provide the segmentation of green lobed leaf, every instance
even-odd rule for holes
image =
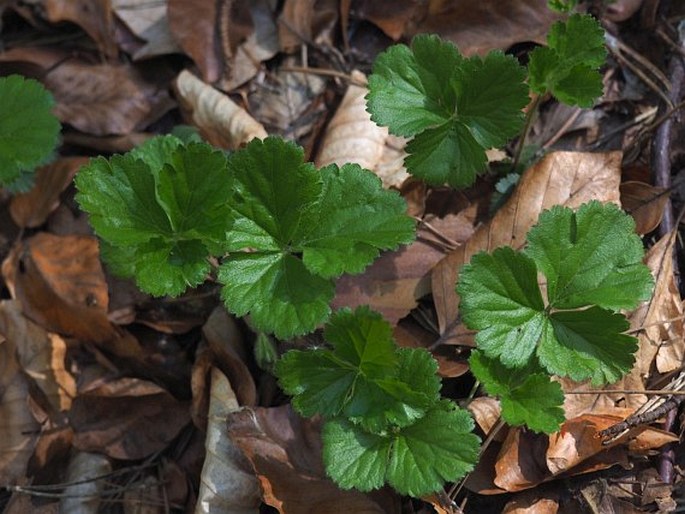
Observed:
[[[440,380],[437,374],[437,364],[428,351],[420,349],[396,349],[389,324],[377,313],[364,306],[354,310],[342,309],[333,314],[324,331],[324,338],[333,344],[332,350],[288,351],[276,366],[276,373],[285,392],[294,396],[292,405],[306,417],[317,413],[327,417],[341,415],[350,418],[370,432],[381,433],[388,430],[389,426],[399,427],[408,425],[426,413],[439,399]]]
[[[368,109],[374,121],[389,128],[393,134],[415,137],[406,147],[408,154],[405,163],[410,172],[432,184],[448,183],[456,188],[472,184],[477,174],[485,169],[486,159],[485,150],[502,144],[519,132],[523,124],[522,108],[528,103],[527,87],[524,83],[525,71],[514,59],[499,52],[492,52],[484,58],[477,57],[463,58],[452,44],[432,35],[419,35],[414,38],[410,48],[404,45],[393,46],[377,58],[373,73],[369,78]]]
[[[464,323],[468,328],[479,331],[476,337],[477,346],[488,356],[499,358],[507,367],[522,367],[528,362],[543,334],[549,330],[549,323],[544,312],[544,305],[537,281],[537,270],[532,259],[507,247],[497,248],[492,254],[482,252],[476,255],[461,269],[457,291],[460,297],[460,312]]]
[[[411,241],[414,236],[414,221],[405,214],[406,205],[398,193],[383,190],[380,180],[369,171],[356,165],[330,166],[318,171],[311,163],[305,163],[303,149],[279,138],[270,137],[263,140],[255,140],[229,157],[228,165],[236,184],[230,201],[235,213],[235,220],[227,237],[228,250],[232,252],[224,261],[219,271],[219,281],[224,284],[222,295],[228,309],[238,315],[251,314],[254,326],[260,330],[273,333],[281,339],[313,331],[331,313],[328,304],[334,293],[332,279],[344,273],[360,273],[380,252]]]
[[[546,48],[540,47],[531,52],[528,67],[530,88],[537,93],[543,94],[549,91],[562,102],[589,108],[595,99],[602,94],[602,76],[596,71],[604,62],[606,55],[604,44],[604,32],[601,26],[595,19],[588,15],[574,14],[565,22],[556,22],[551,28],[548,35]]]
[[[472,373],[483,385],[489,394],[500,398],[502,411],[502,417],[509,425],[524,425],[536,432],[551,433],[558,430],[565,419],[563,407],[564,397],[563,391],[558,383],[551,381],[549,377],[534,359],[524,368],[513,370],[504,366],[497,360],[486,357],[481,351],[472,351],[469,362]]]
[[[52,112],[55,100],[40,82],[17,75],[0,78],[0,183],[5,186],[13,183],[22,177],[22,172],[33,172],[36,167],[48,161],[57,145],[60,131],[60,123]]]
[[[569,309],[595,305],[613,310],[634,308],[642,300],[649,299],[653,286],[653,279],[648,267],[642,263],[644,252],[642,242],[635,232],[633,219],[614,205],[593,201],[583,205],[574,213],[571,209],[557,206],[542,213],[537,224],[528,232],[526,254],[530,256],[547,278],[547,293],[551,306],[558,309]]]
[[[185,146],[170,135],[154,139],[125,155],[116,155],[109,159],[97,158],[81,169],[75,180],[78,191],[76,198],[82,209],[89,214],[90,222],[98,236],[105,241],[107,250],[104,256],[113,259],[113,269],[133,276],[141,289],[154,295],[178,295],[187,288],[203,282],[210,269],[207,257],[223,249],[226,233],[232,220],[231,211],[226,202],[232,188],[224,155],[203,143],[193,143]],[[134,260],[129,264],[124,263],[127,258]]]
[[[414,424],[385,435],[370,434],[348,420],[336,419],[326,423],[322,430],[324,463],[328,474],[344,489],[355,488],[366,491],[378,488],[386,481],[400,493],[418,497],[438,490],[447,481],[453,481],[463,476],[471,470],[477,461],[479,450],[479,438],[471,433],[474,424],[468,413],[447,400],[443,400]]]
[[[591,379],[594,385],[598,385],[615,382],[631,369],[635,359],[634,355],[637,350],[637,339],[622,333],[629,328],[629,323],[622,314],[613,313],[597,306],[581,311],[566,311],[556,312],[551,315],[551,322],[553,329],[541,342],[537,354],[541,364],[550,372],[562,376],[567,376],[576,381]]]

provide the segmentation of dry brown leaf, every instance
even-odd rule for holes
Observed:
[[[228,149],[235,149],[255,138],[265,138],[267,134],[263,126],[227,96],[202,81],[189,72],[184,70],[179,75],[174,83],[176,94],[185,116],[200,132],[207,141],[216,146]]]
[[[501,409],[500,403],[497,399],[486,396],[476,398],[468,404],[467,409],[470,411],[479,427],[485,434],[490,434],[491,430],[495,427],[500,419]],[[504,431],[500,430],[499,432],[504,435]]]
[[[16,346],[12,340],[0,340],[0,483],[7,485],[16,484],[25,474],[27,464],[31,455],[40,430],[40,426],[33,417],[28,407],[29,383],[22,371],[16,356]]]
[[[395,0],[391,9],[383,2],[379,2],[376,0],[359,0],[354,2],[355,10],[355,15],[360,19],[369,21],[377,26],[389,37],[396,41],[401,38],[403,34],[407,33],[416,22],[425,16],[429,2],[420,2],[416,0]]]
[[[235,413],[229,417],[228,425],[230,437],[242,450],[251,463],[261,484],[264,496],[263,501],[283,514],[345,514],[353,512],[359,514],[375,514],[399,512],[398,506],[394,504],[394,499],[380,493],[373,499],[369,496],[353,490],[343,491],[325,476],[321,456],[321,444],[318,424],[310,420],[304,420],[297,416],[287,404],[285,407],[246,409]]]
[[[12,199],[9,208],[13,221],[23,228],[34,228],[43,224],[59,204],[60,194],[68,187],[79,168],[87,163],[89,159],[85,157],[63,157],[45,166],[40,167],[35,173],[35,184],[29,192],[16,194]]]
[[[118,459],[141,459],[164,449],[190,420],[188,405],[178,401],[165,391],[152,383],[138,380],[122,379],[114,383],[92,389],[76,397],[73,402],[69,416],[74,432],[74,447],[84,451],[96,451]]]
[[[668,203],[669,196],[663,188],[656,187],[646,183],[637,181],[629,181],[621,183],[620,187],[621,203],[623,207],[635,220],[637,233],[643,235],[653,231],[660,223],[666,207]]]
[[[103,492],[107,484],[107,479],[100,478],[112,472],[112,465],[108,458],[102,454],[79,451],[74,451],[68,465],[65,480],[69,485],[64,490],[64,495],[60,501],[60,512],[78,514],[97,514],[102,501]]]
[[[433,270],[431,279],[432,291],[441,331],[446,342],[469,340],[468,332],[458,321],[458,298],[455,288],[459,268],[480,251],[491,251],[500,246],[510,246],[516,249],[523,246],[527,232],[536,223],[540,212],[555,205],[563,205],[574,208],[590,200],[618,203],[619,193],[621,153],[617,152],[603,153],[555,152],[547,155],[525,172],[511,197],[489,222],[481,225],[465,243],[440,261]]]
[[[258,513],[261,502],[261,492],[258,481],[245,457],[228,435],[226,425],[227,418],[231,413],[241,410],[228,378],[216,368],[211,369],[211,385],[207,431],[205,445],[207,452],[202,471],[195,514],[219,513],[224,514],[241,514]]]
[[[544,43],[550,26],[555,20],[559,19],[559,15],[547,7],[547,0],[519,0],[515,2],[503,2],[499,0],[462,0],[458,2],[447,0],[430,0],[428,14],[409,35],[426,32],[435,33],[454,42],[465,55],[484,54],[493,49],[507,50],[513,44],[525,42]]]
[[[110,0],[43,0],[42,7],[46,19],[52,23],[68,21],[80,26],[96,43],[100,51],[110,58],[116,58],[118,51],[114,37],[111,3]]]
[[[383,173],[379,175],[385,187],[398,186],[409,176],[401,163],[397,168],[397,160],[401,160],[404,155],[401,148],[387,145],[397,144],[397,138],[390,141],[387,127],[381,127],[372,121],[366,107],[365,96],[369,89],[355,84],[350,84],[336,112],[327,127],[316,161],[317,168],[333,164],[340,166],[346,163],[357,163],[362,167],[376,172],[383,163]],[[352,79],[359,83],[366,83],[366,78],[363,73],[355,70],[351,75]]]
[[[100,136],[117,134],[124,135],[146,126],[157,119],[173,106],[164,81],[166,70],[152,68],[149,64],[144,68],[120,64],[94,64],[74,57],[71,52],[57,48],[29,47],[17,47],[0,54],[0,61],[39,78],[54,95],[56,102],[54,113],[63,122],[71,125],[81,131]],[[154,77],[155,82],[149,82],[142,72]]]
[[[257,392],[253,377],[247,366],[248,350],[237,323],[222,305],[214,309],[202,329],[203,336],[214,356],[214,362],[217,367],[222,370],[230,382],[240,405],[245,406],[255,406],[257,402]]]
[[[42,328],[24,317],[20,304],[15,301],[5,301],[0,304],[0,333],[8,340],[12,341],[16,348],[19,364],[32,382],[37,386],[38,391],[34,390],[32,396],[34,400],[43,406],[52,419],[56,419],[57,414],[70,409],[73,397],[76,396],[76,385],[73,377],[65,368],[66,343],[58,335],[47,332]],[[42,394],[42,398],[35,398],[39,390]]]
[[[115,338],[117,334],[107,317],[108,301],[107,284],[101,267],[97,240],[89,236],[55,236],[44,231],[22,242],[12,250],[2,267],[3,275],[15,297],[21,301],[26,315],[48,330],[96,342],[104,342]]]
[[[516,495],[512,500],[507,503],[502,511],[502,514],[557,514],[559,511],[559,494],[544,493],[533,490],[531,491],[526,491]]]
[[[156,0],[112,0],[112,9],[114,13],[129,29],[133,35],[146,43],[134,50],[132,56],[134,61],[173,53],[180,53],[180,47],[173,38],[167,16],[167,5]]]
[[[296,51],[301,45],[315,42],[321,45],[332,46],[333,32],[337,27],[339,12],[338,2],[334,0],[286,0],[278,20],[278,36],[281,50],[288,53]]]

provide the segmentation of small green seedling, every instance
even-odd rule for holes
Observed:
[[[616,382],[631,368],[637,348],[637,339],[624,333],[630,325],[619,309],[631,309],[651,295],[653,280],[649,270],[642,262],[644,252],[641,240],[634,232],[634,220],[615,206],[594,201],[580,207],[577,212],[558,206],[542,213],[537,224],[528,232],[526,249],[522,252],[506,247],[475,255],[461,270],[457,291],[461,298],[460,313],[466,326],[479,332],[476,337],[478,350],[473,352],[470,361],[472,372],[489,393],[501,399],[503,419],[513,425],[525,425],[538,432],[554,432],[564,420],[562,391],[558,383],[550,380],[551,375],[568,377],[576,381],[591,380],[594,386]],[[538,283],[539,273],[545,277],[544,289]]]
[[[0,78],[0,185],[14,191],[22,191],[31,187],[35,168],[49,161],[59,141],[60,123],[53,114],[54,99],[42,84],[32,79],[28,79],[17,75]]]
[[[456,480],[472,469],[478,459],[479,439],[472,433],[473,425],[470,415],[450,401],[440,398],[440,381],[437,375],[437,364],[428,351],[422,349],[398,348],[392,339],[391,328],[379,315],[364,306],[353,311],[346,309],[335,312],[324,329],[324,337],[332,347],[302,351],[294,350],[287,352],[277,364],[276,371],[285,392],[293,396],[292,405],[304,416],[321,415],[325,420],[322,432],[324,461],[327,473],[344,489],[355,488],[365,492],[382,487],[386,482],[403,494],[419,496],[436,491],[448,480]]]

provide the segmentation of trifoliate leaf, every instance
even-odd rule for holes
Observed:
[[[218,279],[225,285],[222,294],[228,309],[238,315],[250,313],[254,327],[283,339],[312,331],[330,312],[328,305],[334,294],[332,279],[346,272],[359,273],[384,249],[391,249],[414,238],[414,221],[404,213],[406,206],[397,193],[383,190],[380,180],[370,172],[355,165],[329,166],[319,171],[312,165],[304,162],[302,148],[277,138],[253,141],[229,157],[229,167],[236,181],[234,193],[230,201],[236,213],[236,219],[227,237],[230,254],[221,267]]]
[[[521,129],[523,122],[521,110],[528,102],[527,88],[523,82],[525,73],[514,59],[499,52],[492,52],[484,58],[476,57],[465,59],[452,44],[430,35],[419,35],[412,40],[411,47],[395,45],[377,57],[369,80],[368,109],[374,121],[389,128],[390,132],[402,136],[416,136],[406,147],[408,154],[405,164],[411,173],[433,184],[449,183],[457,188],[470,185],[485,167],[486,159],[485,150],[504,143]]]
[[[551,306],[558,309],[568,309],[594,305],[613,310],[634,308],[641,301],[650,297],[653,285],[653,279],[647,266],[642,263],[644,252],[642,242],[635,232],[633,219],[613,204],[604,204],[594,201],[580,207],[575,213],[569,208],[558,206],[542,213],[536,226],[531,229],[527,235],[528,245],[525,253],[533,258],[547,279],[547,293]]]
[[[574,14],[565,22],[557,22],[551,28],[548,34],[546,48],[540,47],[531,52],[528,67],[530,88],[537,93],[543,94],[549,91],[562,102],[589,108],[595,99],[602,94],[602,79],[597,70],[604,62],[606,55],[604,44],[604,32],[601,26],[595,19],[588,15]]]
[[[549,330],[549,323],[544,312],[544,305],[537,281],[537,270],[532,259],[506,246],[495,250],[492,254],[480,253],[474,256],[469,264],[465,265],[460,272],[457,291],[460,296],[460,311],[463,321],[467,327],[479,331],[476,337],[477,346],[488,356],[498,358],[508,367],[522,367],[528,362],[545,330]]]
[[[598,385],[615,382],[631,369],[635,359],[634,354],[637,349],[637,338],[621,333],[629,328],[629,324],[623,315],[610,312],[598,307],[593,307],[580,311],[565,311],[553,313],[550,318],[553,328],[541,342],[537,354],[541,364],[551,373],[569,377],[576,381],[591,379],[594,385]]]
[[[336,419],[325,424],[322,431],[324,463],[328,474],[344,489],[355,488],[366,491],[378,488],[386,481],[400,493],[418,497],[440,489],[445,481],[453,481],[463,476],[471,470],[478,460],[479,440],[472,432],[473,422],[468,413],[448,401],[443,400],[415,423],[399,430],[383,435],[370,434],[351,422],[343,419]]]
[[[530,363],[523,368],[513,370],[502,365],[498,360],[489,358],[479,351],[473,351],[469,360],[470,367],[473,374],[483,385],[489,394],[500,398],[503,419],[510,425],[524,425],[534,431],[549,433],[556,431],[565,419],[562,406],[564,401],[563,391],[558,383],[551,381],[549,377],[539,365],[536,359],[531,359]]]
[[[39,82],[16,75],[0,78],[0,184],[8,185],[19,179],[23,172],[33,172],[36,167],[46,162],[51,156],[58,142],[60,127],[60,123],[51,111],[54,104],[53,96]]]
[[[276,373],[285,392],[293,396],[293,406],[305,416],[319,414],[329,417],[340,415],[352,418],[370,432],[381,433],[391,425],[397,427],[406,426],[425,414],[439,399],[440,380],[437,376],[437,364],[428,351],[420,349],[397,349],[392,339],[390,326],[380,315],[366,307],[360,307],[354,311],[343,309],[334,314],[324,330],[324,338],[333,344],[333,348],[302,351],[293,350],[286,353],[276,366]]]
[[[207,257],[222,250],[225,245],[226,232],[230,227],[232,216],[226,201],[231,191],[231,182],[224,155],[203,143],[194,143],[184,146],[175,138],[167,136],[154,139],[126,155],[115,155],[110,159],[98,158],[83,167],[76,178],[77,199],[82,209],[90,215],[90,222],[96,232],[109,246],[107,253],[113,257],[114,267],[128,274],[132,272],[140,289],[155,295],[176,295],[203,281],[210,269]],[[123,262],[129,256],[133,261],[128,267]]]

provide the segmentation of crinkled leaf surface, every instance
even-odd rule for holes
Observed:
[[[528,103],[527,88],[523,82],[525,71],[514,59],[499,52],[492,52],[485,57],[463,58],[454,45],[432,35],[419,35],[412,40],[411,47],[396,45],[379,55],[375,62],[373,73],[369,78],[368,109],[374,121],[389,128],[390,132],[397,135],[415,137],[405,148],[409,154],[405,162],[411,173],[433,184],[448,183],[456,187],[469,186],[486,165],[485,150],[502,144],[521,130],[523,119],[521,109]]]
[[[520,367],[526,364],[535,351],[536,346],[549,324],[544,311],[544,304],[537,282],[537,270],[532,259],[507,247],[497,248],[492,254],[482,252],[474,256],[469,263],[462,268],[457,289],[461,298],[460,309],[463,321],[468,327],[479,331],[476,337],[477,346],[488,356],[498,358],[508,367]]]
[[[637,350],[637,339],[622,333],[629,328],[629,323],[624,316],[598,307],[593,307],[580,311],[564,311],[553,313],[550,318],[553,329],[542,341],[538,349],[538,357],[541,363],[549,372],[562,376],[567,376],[576,381],[591,379],[593,384],[597,385],[615,382],[631,369],[635,358],[634,354]]]
[[[353,487],[365,491],[381,487],[385,480],[400,493],[418,497],[438,490],[445,482],[458,479],[471,470],[478,458],[479,440],[472,432],[473,422],[468,413],[444,399],[415,423],[387,435],[370,434],[358,426],[344,419],[336,419],[326,423],[322,433],[324,444],[323,457],[327,472],[342,488],[348,489]]]
[[[565,22],[557,22],[551,28],[547,38],[548,46],[538,48],[531,52],[528,68],[529,72],[529,84],[532,90],[540,94],[549,91],[562,102],[589,108],[595,99],[602,94],[602,79],[597,70],[604,62],[606,55],[604,44],[604,32],[598,21],[588,15],[574,14]]]
[[[33,172],[35,168],[48,160],[57,145],[60,131],[60,123],[51,111],[54,104],[53,96],[39,82],[16,75],[0,78],[0,183],[5,186],[10,185],[25,172]]]
[[[504,366],[496,359],[487,358],[481,351],[473,351],[469,360],[471,370],[476,378],[482,383],[489,394],[500,397],[503,418],[509,425],[525,425],[533,431],[549,433],[557,431],[561,423],[565,420],[563,406],[564,398],[563,391],[558,383],[551,381],[549,377],[533,358],[525,368],[513,370]]]
[[[229,157],[229,168],[235,178],[235,190],[230,202],[234,209],[236,219],[228,236],[228,248],[231,252],[220,268],[219,279],[224,285],[222,295],[228,308],[237,315],[250,314],[255,327],[283,339],[312,331],[330,312],[328,305],[334,291],[332,279],[346,272],[359,273],[384,249],[391,249],[414,238],[414,221],[405,214],[405,203],[397,193],[383,190],[380,180],[370,172],[355,165],[331,166],[319,170],[303,160],[303,149],[279,138],[267,138],[263,140],[255,140]]]
[[[109,159],[97,158],[82,168],[76,178],[77,199],[82,209],[90,215],[90,221],[97,235],[107,243],[108,251],[104,254],[113,257],[114,268],[133,275],[141,289],[155,295],[176,295],[204,280],[209,270],[208,256],[221,250],[232,219],[231,212],[226,201],[231,192],[231,182],[224,155],[203,143],[194,143],[184,146],[171,135],[151,140],[128,154],[116,155]],[[127,257],[134,259],[129,265],[124,264]]]
[[[356,419],[370,431],[381,432],[390,425],[405,426],[421,416],[438,401],[440,384],[437,374],[437,364],[428,352],[418,349],[398,350],[392,338],[390,326],[380,315],[366,307],[360,307],[354,311],[344,308],[333,315],[324,332],[325,339],[333,344],[333,348],[304,351],[293,350],[286,353],[276,366],[277,375],[285,392],[294,396],[292,405],[305,416],[319,414],[329,417],[340,414]]]
[[[576,213],[567,207],[556,206],[541,214],[537,225],[530,230],[527,236],[528,244],[525,251],[536,263],[547,279],[548,300],[553,308],[568,309],[594,305],[613,310],[635,308],[639,301],[649,298],[653,285],[653,279],[648,267],[642,263],[644,252],[642,242],[635,232],[633,219],[614,205],[594,201],[581,206]]]

